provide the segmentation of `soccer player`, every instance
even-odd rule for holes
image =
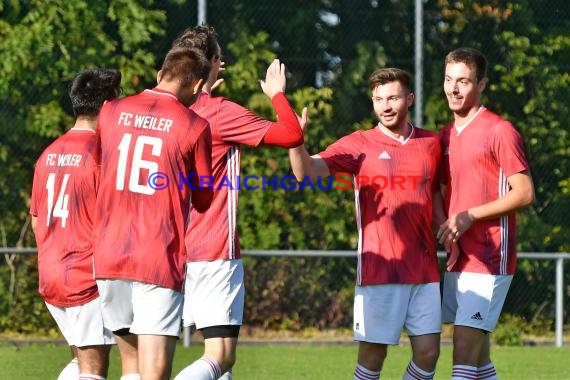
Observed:
[[[95,202],[99,178],[96,129],[99,112],[104,102],[116,98],[120,91],[121,73],[115,70],[89,69],[81,72],[74,77],[69,88],[69,94],[76,119],[73,127],[44,150],[35,166],[30,212],[38,250],[39,291],[76,358],[61,372],[59,380],[82,379],[105,379],[108,371],[110,345],[115,343],[111,332],[104,326],[97,286],[93,276],[93,226]]]
[[[97,199],[94,231],[97,238],[94,255],[96,277],[102,301],[104,319],[114,333],[121,353],[137,351],[139,376],[145,380],[170,379],[172,360],[181,324],[182,295],[186,254],[184,239],[191,199],[192,207],[198,213],[203,212],[211,205],[212,189],[200,187],[199,178],[211,175],[211,133],[208,123],[188,108],[208,73],[210,65],[202,53],[196,50],[179,48],[168,51],[157,77],[157,86],[138,94],[106,103],[101,111],[98,128],[101,147],[101,181]]]
[[[439,192],[437,174],[440,151],[438,138],[434,133],[414,127],[408,120],[408,109],[413,103],[410,74],[398,68],[384,68],[374,71],[369,79],[374,111],[379,120],[377,126],[368,130],[355,132],[340,139],[318,154],[311,156],[303,145],[290,150],[290,159],[293,171],[299,182],[309,175],[312,179],[337,173],[347,173],[354,176],[356,215],[359,239],[354,306],[354,339],[359,342],[358,357],[353,379],[378,380],[387,354],[387,346],[398,344],[403,326],[407,331],[412,349],[412,357],[404,374],[403,379],[433,379],[439,352],[441,319],[439,283],[440,279],[436,251],[436,243],[432,233],[432,202],[436,202]]]
[[[459,48],[446,55],[445,64],[444,91],[455,119],[440,132],[443,156],[444,201],[448,217],[437,232],[440,242],[448,246],[457,243],[456,248],[448,261],[448,270],[445,274],[443,296],[443,323],[454,323],[453,373],[451,379],[496,379],[497,375],[490,357],[490,334],[496,325],[516,267],[516,234],[515,211],[532,203],[534,198],[534,189],[520,134],[516,130],[513,125],[481,105],[481,96],[487,84],[486,72],[487,62],[482,52],[469,48]]]
[[[210,122],[212,133],[212,161],[214,173],[214,196],[211,208],[202,215],[193,209],[186,235],[187,259],[184,312],[183,319],[186,327],[194,323],[205,339],[203,356],[177,374],[176,380],[232,379],[231,369],[236,360],[236,349],[240,327],[243,319],[244,297],[243,270],[237,228],[238,179],[240,167],[240,144],[256,147],[262,144],[289,148],[301,144],[303,137],[297,116],[284,95],[286,84],[284,65],[276,60],[269,66],[265,80],[260,83],[264,93],[271,99],[279,120],[275,122],[262,119],[247,109],[223,97],[213,97],[210,92],[217,80],[219,71],[222,67],[221,50],[214,28],[205,25],[186,29],[172,45],[203,50],[212,65],[209,77],[198,99],[190,108]]]

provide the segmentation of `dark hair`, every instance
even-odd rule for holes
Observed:
[[[72,103],[73,111],[75,116],[83,116],[96,117],[105,101],[114,99],[119,96],[120,90],[121,74],[118,70],[94,68],[81,71],[71,81],[68,92]]]
[[[469,68],[474,69],[476,73],[477,81],[479,81],[486,77],[487,65],[487,59],[481,52],[476,49],[472,48],[458,48],[448,53],[445,59],[445,65],[452,63],[462,63],[466,64]]]
[[[183,87],[187,87],[199,79],[207,79],[210,69],[210,63],[206,58],[206,57],[200,50],[192,48],[175,47],[168,52],[161,67],[163,78],[168,80],[179,79]]]
[[[408,91],[412,92],[411,84],[412,82],[411,75],[406,71],[401,69],[395,68],[383,68],[375,71],[370,75],[369,80],[369,86],[371,90],[372,90],[378,86],[397,81],[404,87],[408,89]]]
[[[206,25],[202,25],[185,29],[173,43],[172,47],[196,48],[200,50],[205,54],[207,59],[210,60],[215,56],[219,55],[218,35],[213,27]]]

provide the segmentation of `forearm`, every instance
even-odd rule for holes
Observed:
[[[494,219],[510,213],[516,210],[530,205],[534,200],[534,187],[529,172],[518,173],[508,178],[511,190],[502,197],[491,202],[482,205],[476,206],[466,210],[470,218],[475,221],[480,220]]]
[[[532,197],[530,197],[526,194],[521,194],[520,192],[510,191],[503,197],[488,203],[470,208],[467,211],[468,215],[475,221],[482,220],[495,219],[508,214],[519,209],[529,205],[532,201]]]
[[[303,143],[303,133],[299,121],[295,112],[282,92],[280,92],[272,98],[272,102],[278,117],[278,122],[273,123],[266,133],[263,139],[263,143],[266,145],[278,146],[284,148],[292,148],[298,146]]]
[[[447,218],[444,208],[443,202],[443,198],[440,192],[438,191],[432,193],[432,224],[436,230],[439,226],[445,222]]]
[[[315,179],[317,177],[317,173],[315,173],[313,159],[303,144],[295,148],[289,149],[289,160],[291,163],[291,168],[293,169],[293,173],[299,182],[308,175],[311,179]]]

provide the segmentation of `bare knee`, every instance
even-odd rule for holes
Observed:
[[[372,371],[380,371],[382,368],[387,355],[387,346],[382,344],[377,344],[364,342],[360,342],[359,346],[358,355],[358,363],[368,369]]]
[[[413,355],[413,362],[417,365],[422,369],[430,372],[434,370],[440,354],[439,344],[433,346],[426,346],[419,349],[414,350]]]
[[[477,366],[486,336],[483,331],[476,329],[463,327],[459,329],[456,325],[454,336],[453,359],[454,364],[463,364]]]

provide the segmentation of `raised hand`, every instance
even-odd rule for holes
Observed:
[[[280,92],[284,92],[286,87],[286,72],[284,64],[280,63],[279,59],[275,59],[270,65],[267,70],[265,80],[261,80],[260,84],[264,93],[270,98],[273,98],[276,94]]]
[[[307,107],[303,107],[301,115],[296,114],[298,120],[302,130],[305,131],[305,128],[309,121],[307,111]]]

